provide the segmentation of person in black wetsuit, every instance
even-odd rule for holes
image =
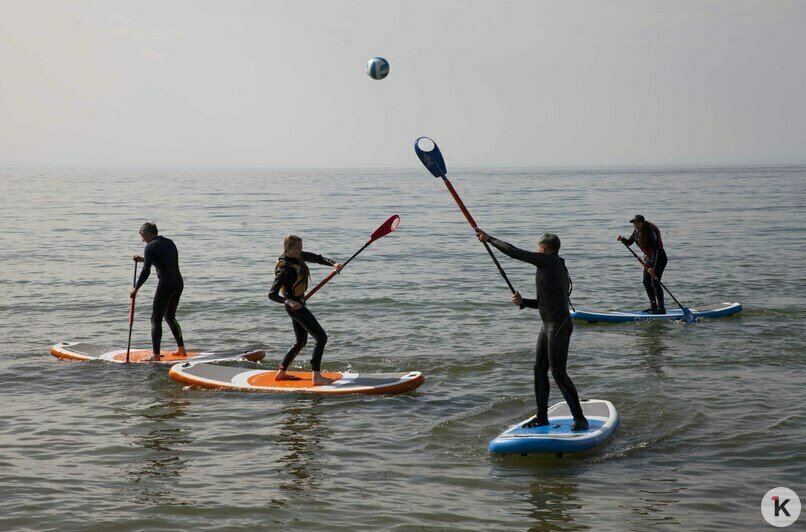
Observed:
[[[269,299],[282,304],[292,320],[296,341],[284,356],[275,379],[284,380],[292,378],[285,373],[301,349],[306,345],[308,334],[312,335],[316,341],[311,362],[313,376],[312,381],[315,386],[330,384],[331,380],[321,375],[320,368],[321,361],[328,336],[306,305],[304,299],[308,284],[309,272],[306,261],[334,267],[337,271],[341,271],[342,265],[323,256],[303,251],[302,238],[290,234],[284,240],[284,254],[278,258],[275,267],[275,279],[268,294]]]
[[[573,328],[569,310],[570,278],[563,259],[559,257],[560,239],[552,233],[545,233],[539,242],[538,252],[529,252],[492,237],[480,229],[476,229],[478,238],[481,242],[488,242],[505,254],[515,259],[529,263],[535,266],[536,299],[526,299],[516,292],[512,297],[512,302],[522,308],[538,308],[543,325],[538,335],[536,349],[536,359],[534,367],[534,384],[537,407],[537,416],[524,427],[542,426],[550,424],[547,415],[550,388],[547,371],[551,369],[552,375],[572,413],[574,420],[572,430],[583,431],[589,429],[589,424],[583,413],[577,391],[566,370],[569,343]]]
[[[661,278],[667,264],[667,258],[659,228],[654,224],[645,220],[643,215],[637,214],[629,221],[634,225],[634,230],[630,237],[626,239],[619,234],[616,239],[629,248],[635,242],[644,253],[644,261],[647,266],[644,270],[643,279],[643,284],[650,301],[650,308],[644,311],[654,314],[666,314],[663,288],[660,283]]]
[[[132,260],[143,263],[143,268],[134,288],[130,291],[130,297],[134,298],[140,288],[148,279],[152,265],[156,268],[158,280],[157,286],[154,296],[151,319],[151,329],[153,356],[149,361],[159,361],[161,352],[162,320],[166,320],[177,343],[178,351],[172,354],[180,356],[186,356],[186,352],[181,328],[176,319],[176,312],[183,289],[183,279],[178,266],[178,251],[173,241],[158,235],[158,230],[155,224],[146,222],[140,229],[141,238],[146,244],[143,257],[135,255]]]

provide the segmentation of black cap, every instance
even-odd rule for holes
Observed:
[[[629,222],[629,223],[642,222],[646,221],[645,220],[644,216],[640,214],[636,214]]]

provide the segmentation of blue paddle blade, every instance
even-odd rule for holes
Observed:
[[[693,314],[691,310],[686,307],[681,307],[687,323],[691,324],[696,322],[696,318]]]
[[[446,165],[442,155],[437,145],[432,139],[423,136],[417,139],[414,144],[415,152],[423,164],[430,172],[435,177],[446,177],[447,171]],[[420,143],[422,140],[426,140],[433,144],[433,149],[426,151],[420,148]]]

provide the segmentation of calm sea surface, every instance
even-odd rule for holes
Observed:
[[[738,300],[745,309],[739,316],[693,324],[575,325],[568,368],[583,398],[610,399],[620,411],[622,423],[615,437],[595,452],[579,456],[493,459],[486,443],[508,425],[529,416],[533,408],[532,371],[538,312],[516,310],[503,281],[440,181],[415,167],[408,170],[264,171],[0,170],[0,213],[0,529],[210,529],[248,527],[344,529],[645,530],[661,523],[671,529],[763,529],[760,502],[767,489],[785,485],[806,500],[806,346],[804,292],[806,288],[806,167],[615,170],[456,170],[451,179],[483,230],[530,250],[544,231],[557,232],[573,281],[576,307],[611,309],[646,307],[640,267],[615,238],[629,233],[631,216],[640,212],[661,227],[669,256],[664,282],[686,306]],[[284,309],[266,299],[285,234],[302,235],[306,249],[343,261],[364,243],[375,228],[393,213],[401,215],[400,229],[373,244],[309,303],[330,337],[323,369],[371,372],[422,370],[428,379],[416,392],[399,396],[320,397],[207,391],[185,388],[168,380],[166,368],[57,361],[47,350],[59,340],[125,344],[133,254],[143,252],[137,228],[148,219],[177,244],[186,285],[178,313],[189,348],[222,349],[258,344],[267,348],[265,367],[273,369],[294,338]],[[139,300],[133,344],[148,346],[153,273]],[[515,287],[533,297],[533,267],[501,257]],[[311,343],[295,364],[308,369]],[[330,269],[312,266],[314,283]],[[174,345],[166,326],[166,348]],[[554,386],[551,402],[561,400]]]

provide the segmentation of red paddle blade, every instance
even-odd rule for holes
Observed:
[[[399,226],[400,222],[400,217],[397,215],[393,215],[380,226],[372,234],[369,241],[373,241],[386,235],[392,232]]]

